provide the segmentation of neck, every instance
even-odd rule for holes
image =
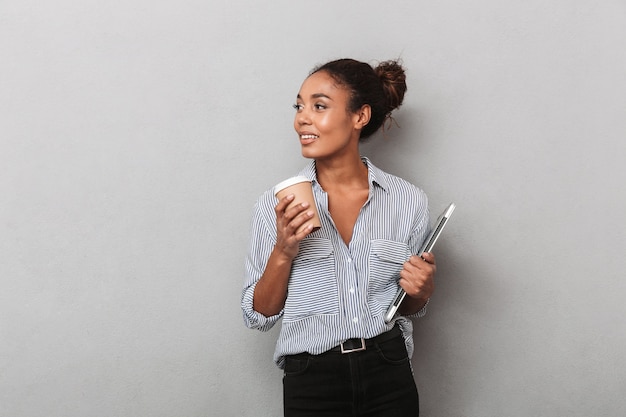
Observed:
[[[320,184],[325,190],[341,188],[368,188],[368,170],[358,154],[349,158],[342,158],[342,160],[332,159],[334,160],[316,160],[317,179]]]

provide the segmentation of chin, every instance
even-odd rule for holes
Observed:
[[[304,158],[315,159],[318,157],[317,153],[312,151],[311,149],[303,148],[301,149],[301,153]]]

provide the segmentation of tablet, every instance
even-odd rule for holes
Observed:
[[[429,236],[428,236],[418,254],[420,256],[426,252],[431,252],[440,235],[456,207],[454,203],[450,203],[449,205],[439,217],[436,222],[434,227]],[[389,307],[385,315],[385,322],[388,323],[392,321],[407,293],[401,288],[400,288],[393,301]]]

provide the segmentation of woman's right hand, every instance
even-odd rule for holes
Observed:
[[[310,224],[298,232],[302,225],[314,216],[313,210],[309,210],[309,202],[304,202],[289,208],[288,207],[296,196],[290,194],[281,199],[275,207],[276,216],[277,238],[275,249],[282,255],[291,260],[297,255],[299,248],[299,243],[313,230],[313,225]]]

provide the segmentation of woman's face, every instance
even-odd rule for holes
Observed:
[[[358,140],[360,135],[359,114],[348,112],[349,93],[346,89],[336,83],[333,78],[323,71],[310,75],[303,83],[297,97],[294,127],[299,137],[303,156],[307,158],[322,159],[339,156],[346,152],[358,151]]]

